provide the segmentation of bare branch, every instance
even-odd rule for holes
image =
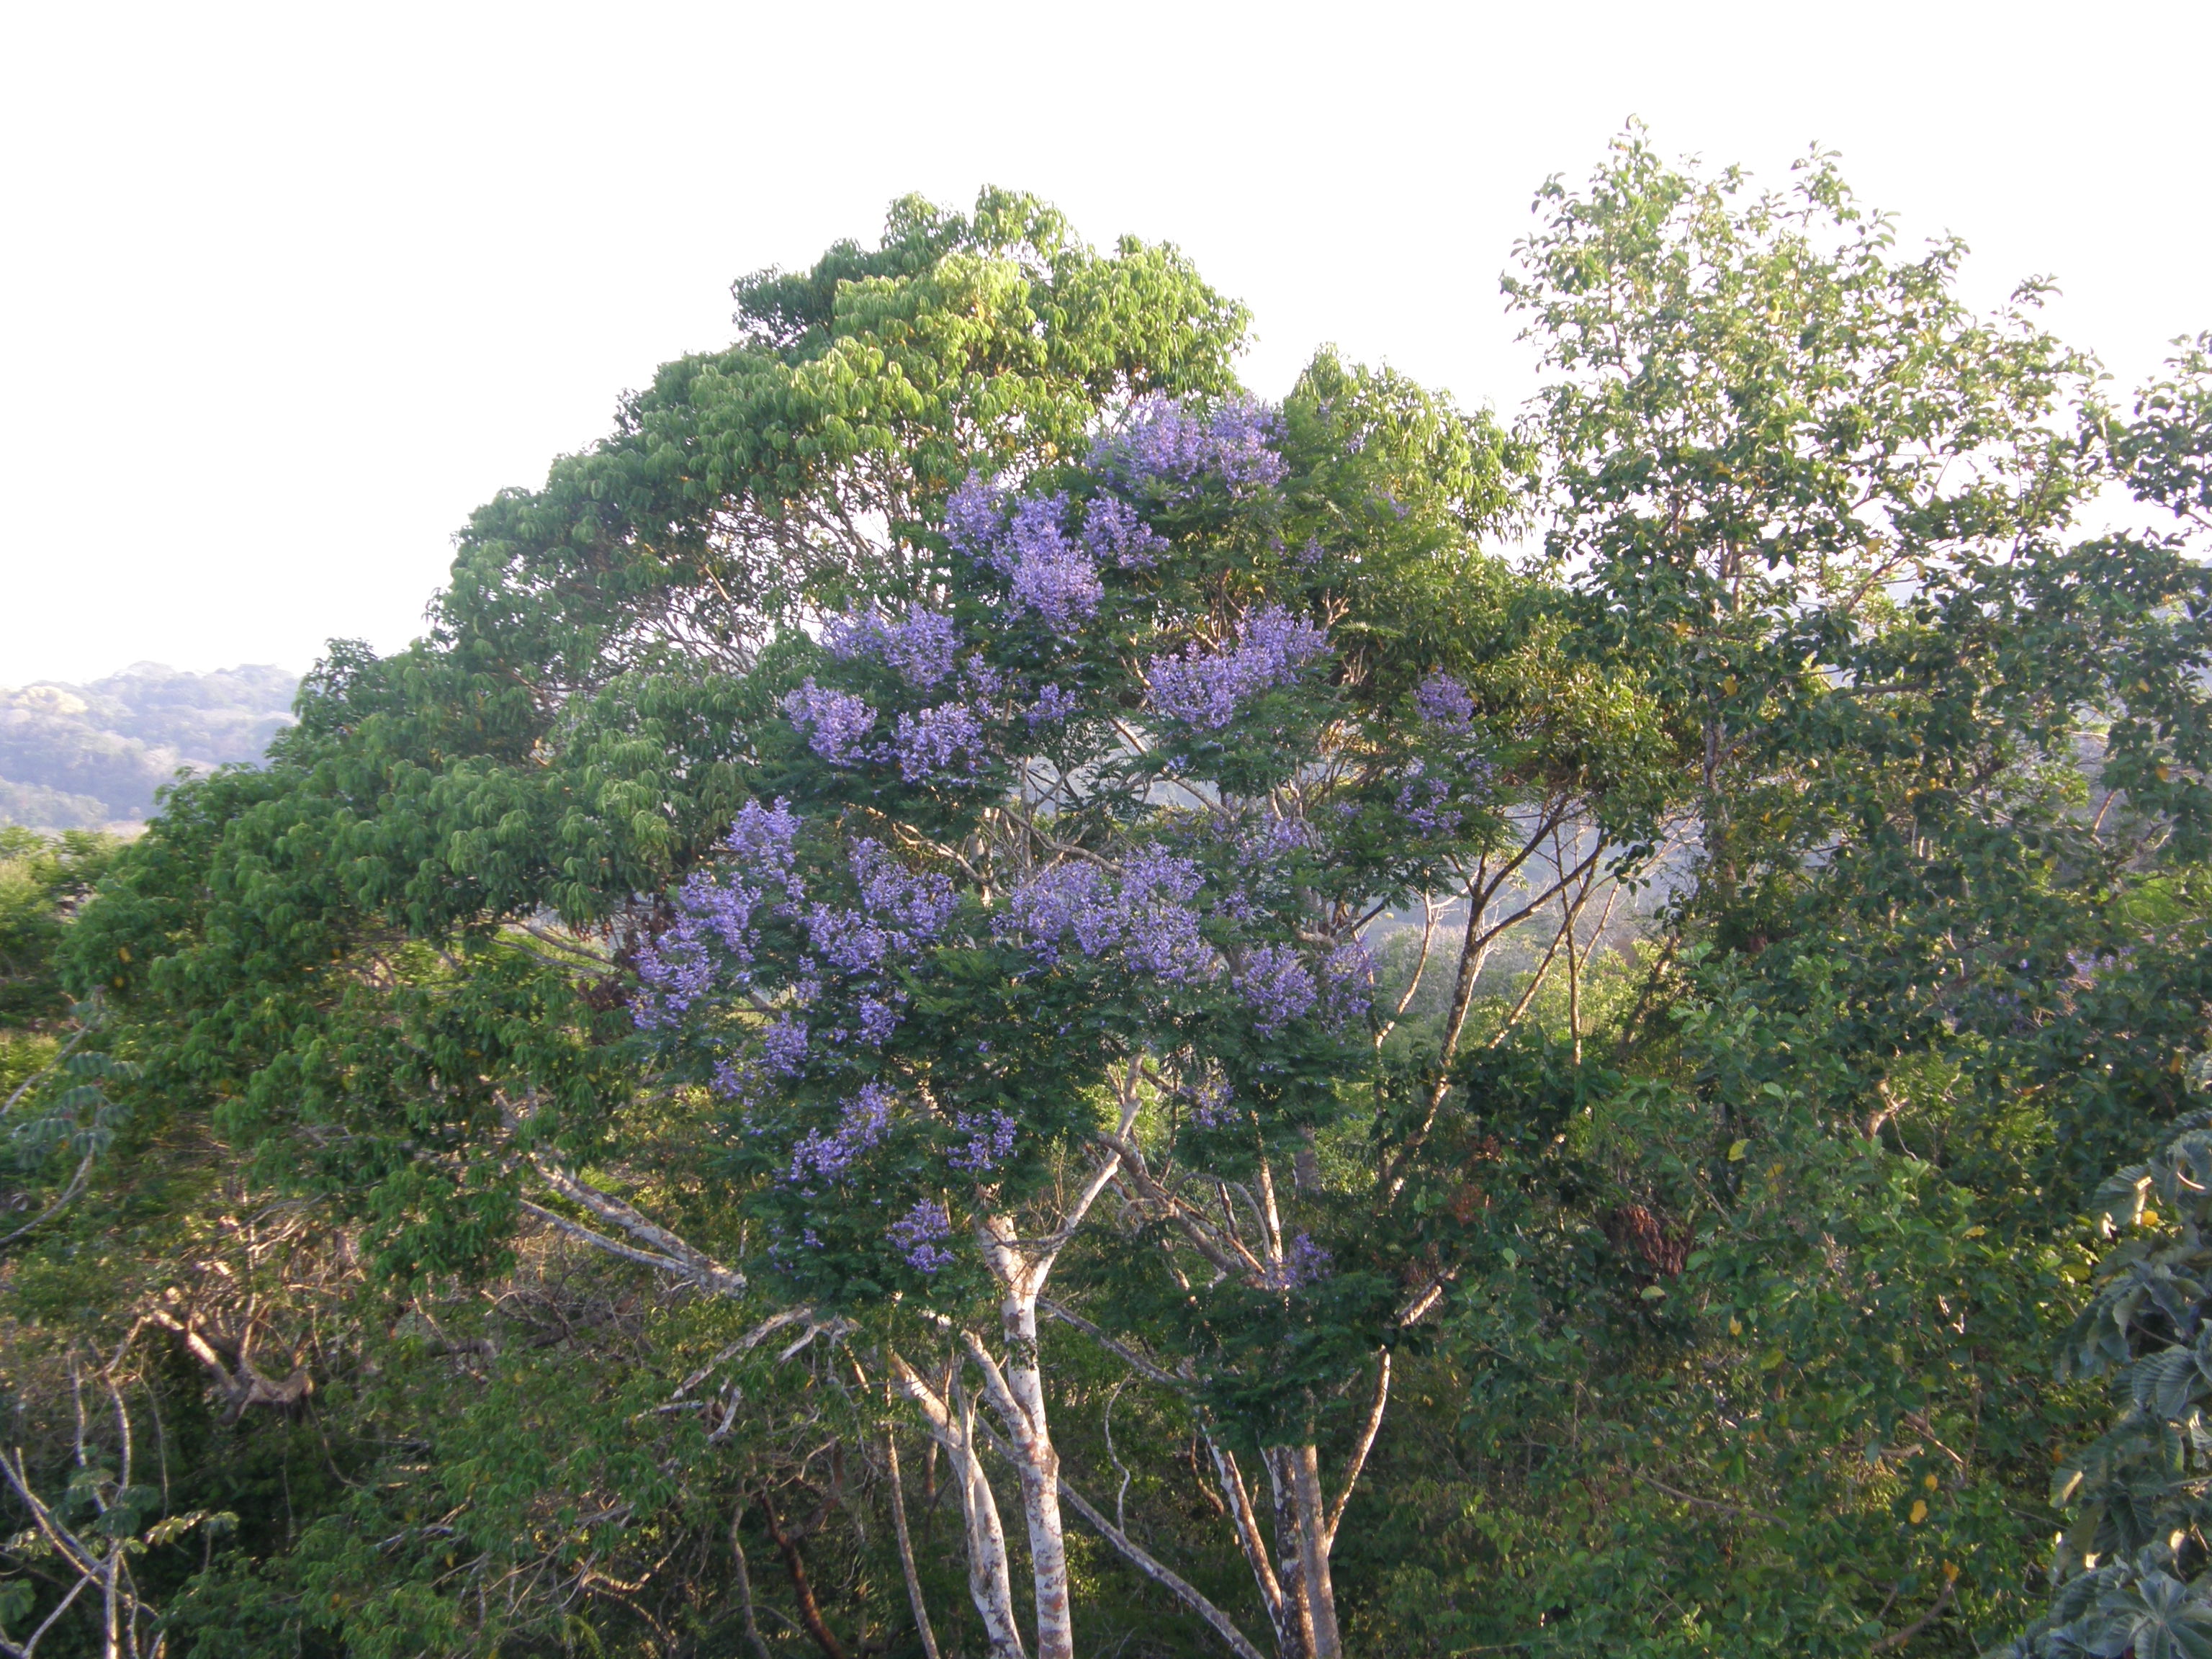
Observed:
[[[1096,1324],[1060,1304],[1041,1297],[1038,1306],[1049,1316],[1085,1333],[1139,1374],[1163,1386],[1181,1391],[1188,1386],[1185,1379],[1176,1377],[1105,1332]]]
[[[1342,1487],[1326,1520],[1322,1535],[1323,1549],[1332,1549],[1340,1524],[1377,1435],[1387,1406],[1392,1365],[1390,1351],[1385,1347],[1380,1353],[1375,1397],[1347,1468]]]
[[[1172,1593],[1216,1632],[1238,1659],[1264,1659],[1262,1656],[1224,1613],[1190,1583],[1146,1552],[1078,1492],[1063,1476],[1057,1481],[1060,1497],[1141,1573]]]
[[[671,1260],[677,1265],[670,1268],[710,1294],[733,1296],[746,1288],[745,1278],[649,1219],[628,1203],[587,1183],[549,1161],[532,1156],[532,1166],[554,1191],[649,1249],[654,1265]],[[568,1223],[567,1230],[593,1239],[598,1237]],[[558,1219],[538,1206],[526,1204],[535,1213]],[[611,1254],[631,1255],[627,1249],[615,1249]],[[599,1245],[608,1249],[612,1240]]]
[[[65,1207],[84,1191],[97,1152],[88,1151],[85,1154],[64,1191],[34,1218],[0,1240],[0,1249],[4,1249],[31,1232]]]

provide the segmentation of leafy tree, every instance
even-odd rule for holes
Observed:
[[[1525,862],[1559,824],[1558,793],[1598,780],[1517,726],[1525,702],[1486,706],[1438,661],[1504,674],[1524,640],[1519,584],[1476,555],[1472,538],[1502,503],[1500,440],[1395,380],[1322,362],[1282,410],[1154,400],[1097,438],[1083,465],[1043,471],[1017,492],[975,477],[948,504],[944,585],[933,603],[848,612],[785,671],[787,729],[761,733],[763,785],[790,795],[738,815],[726,873],[696,872],[676,896],[677,921],[644,955],[642,1024],[677,1033],[683,1072],[734,1103],[732,1167],[750,1183],[770,1273],[818,1312],[891,1303],[957,1336],[951,1384],[886,1346],[880,1358],[962,1469],[978,1601],[997,1652],[1018,1651],[1002,1534],[963,1388],[988,1401],[1023,1481],[1041,1653],[1073,1651],[1057,1455],[1048,1429],[1039,1308],[1057,1311],[1192,1402],[1282,1652],[1334,1655],[1340,1643],[1327,1567],[1338,1513],[1382,1413],[1391,1335],[1434,1305],[1441,1269],[1387,1227],[1331,1270],[1328,1237],[1364,1207],[1387,1214],[1403,1180],[1396,1095],[1379,1073],[1362,932],[1403,895]],[[1145,1253],[1089,1268],[1115,1335],[1042,1298],[1048,1276],[1102,1199]],[[1321,1492],[1316,1411],[1379,1352],[1376,1399],[1334,1506]],[[1261,1455],[1277,1495],[1274,1555],[1264,1545],[1237,1449]],[[1332,1185],[1319,1174],[1318,1143],[1340,1145],[1365,1169]]]
[[[175,1490],[132,1523],[232,1515],[132,1558],[179,1652],[1014,1650],[1024,1567],[1038,1647],[1250,1652],[1256,1617],[1279,1652],[1962,1653],[2019,1629],[2043,1594],[2051,1449],[2087,1438],[2099,1390],[2045,1365],[2093,1276],[2076,1217],[2103,1175],[2172,1139],[2211,994],[2207,938],[2203,342],[2124,410],[2035,319],[2033,286],[1987,318],[1956,301],[1957,246],[1905,256],[1818,157],[1778,196],[1665,163],[1632,133],[1585,188],[1549,187],[1510,290],[1553,385],[1517,438],[1403,380],[1319,357],[1279,409],[1244,399],[1230,373],[1243,319],[1167,249],[1091,250],[1038,203],[988,192],[969,216],[899,204],[881,245],[740,283],[736,343],[665,368],[602,444],[476,515],[424,641],[388,659],[335,647],[269,763],[185,784],[83,904],[40,875],[23,915],[82,1010],[100,992],[111,1075],[49,1082],[130,1107],[75,1202],[12,1248],[0,1358],[24,1407],[28,1493],[69,1486],[68,1361],[96,1340],[132,1421],[173,1449]],[[2087,1643],[2190,1642],[2195,1547],[2151,1533],[2190,1488],[2122,1447],[2080,1489],[2143,1535],[2063,1583]],[[2171,1367],[2173,1340],[2146,1315],[2102,1364]],[[2080,508],[2118,484],[2144,522],[2092,534]],[[73,1034],[42,965],[35,981],[46,1060]],[[1532,522],[1547,554],[1516,565],[1484,538]]]

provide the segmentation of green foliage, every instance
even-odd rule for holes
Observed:
[[[2204,340],[2122,410],[2037,320],[2034,286],[1984,317],[1957,300],[1958,244],[1907,255],[1817,155],[1780,195],[1668,164],[1632,132],[1586,187],[1549,185],[1509,289],[1551,379],[1513,434],[1392,374],[1318,357],[1279,413],[1279,488],[1147,497],[1158,561],[1104,572],[1096,614],[1055,633],[945,532],[946,496],[975,471],[1079,513],[1103,492],[1093,440],[1132,430],[1150,393],[1223,407],[1245,319],[1169,248],[1092,249],[1035,199],[987,191],[967,215],[898,203],[880,243],[740,282],[733,344],[665,366],[603,442],[472,518],[427,638],[390,659],[336,645],[263,767],[185,782],[131,845],[0,834],[0,1040],[28,1231],[8,1246],[0,1356],[33,1488],[78,1506],[115,1460],[76,1456],[70,1376],[97,1363],[168,1475],[102,1492],[175,1654],[741,1653],[813,1652],[799,1583],[847,1651],[920,1652],[891,1534],[884,1435],[904,1422],[854,1360],[894,1340],[932,1365],[938,1326],[988,1299],[982,1274],[917,1268],[884,1239],[914,1200],[1058,1202],[1107,1114],[1116,1061],[1152,1063],[1133,1136],[1163,1182],[1257,1182],[1329,1264],[1294,1293],[1219,1269],[1137,1202],[1071,1246],[1060,1293],[1152,1371],[1055,1328],[1043,1352],[1064,1471],[1249,1632],[1267,1629],[1203,1446],[1310,1433],[1334,1483],[1359,1437],[1377,1347],[1395,1364],[1389,1413],[1338,1534],[1334,1572],[1355,1652],[1955,1654],[2204,1654],[2205,1208],[2212,1146],[2190,1093],[2212,995],[2212,625]],[[822,1074],[736,1108],[707,1085],[757,1050],[767,1009],[740,998],[650,1049],[632,1011],[687,878],[757,879],[720,842],[744,802],[787,796],[802,817],[814,896],[858,907],[850,842],[865,832],[956,887],[960,921],[903,969],[904,1025],[877,1059],[927,1112],[815,1192],[783,1179],[804,1134],[828,1131],[860,1073]],[[1027,812],[1063,858],[1111,864],[1165,836],[1201,875],[1209,948],[1299,950],[1373,910],[1393,926],[1376,1024],[1352,1036],[1255,1023],[1221,984],[1165,999],[1073,950],[1046,966],[990,927],[1015,882],[1005,826]],[[1026,699],[1053,675],[1081,717],[1008,729],[973,779],[830,763],[781,703],[810,676],[893,720],[935,706],[882,661],[823,648],[823,622],[924,602]],[[1327,622],[1334,655],[1202,730],[1156,719],[1146,666],[1273,605]],[[752,1277],[744,1295],[709,1300],[589,1249],[538,1175],[556,1164]],[[1087,1537],[1073,1558],[1088,1648],[1218,1652],[1190,1614]],[[915,1448],[903,1465],[924,1590],[945,1650],[980,1651],[943,1470]],[[1409,827],[1409,770],[1466,763],[1417,714],[1437,674],[1461,687],[1485,795],[1444,847]],[[1030,1137],[988,1194],[947,1175],[952,1115],[1000,1109]],[[10,1637],[58,1604],[52,1565],[12,1549],[0,1606]],[[1243,807],[1327,826],[1250,869],[1221,818]],[[1492,915],[1529,910],[1454,978],[1468,884],[1504,870]],[[849,1327],[736,1346],[794,1288]],[[2085,532],[2083,505],[2117,487],[2158,526]],[[1251,1109],[1225,1129],[1176,1092],[1203,1070]],[[1516,566],[1482,538],[1540,529],[1546,556]]]

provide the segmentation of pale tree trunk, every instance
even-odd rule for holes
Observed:
[[[1292,1447],[1279,1446],[1264,1449],[1262,1455],[1268,1470],[1273,1504],[1273,1532],[1277,1559],[1277,1574],[1282,1585],[1285,1615],[1279,1626],[1286,1636],[1285,1659],[1320,1659],[1323,1633],[1318,1626],[1307,1574],[1307,1554],[1303,1546],[1304,1533],[1298,1518]]]
[[[943,1395],[898,1355],[892,1353],[889,1358],[896,1388],[920,1408],[933,1440],[945,1451],[960,1496],[966,1538],[970,1595],[985,1629],[990,1659],[1025,1659],[1025,1650],[1014,1615],[1007,1550],[995,1500],[983,1468],[972,1402],[957,1382]]]
[[[1298,1547],[1314,1637],[1313,1659],[1340,1659],[1341,1649],[1329,1563],[1333,1540],[1328,1536],[1328,1519],[1321,1486],[1317,1447],[1310,1443],[1290,1449],[1286,1461],[1291,1479]]]
[[[1202,1430],[1229,1510],[1230,1518],[1273,1632],[1278,1659],[1310,1659],[1310,1634],[1294,1561],[1285,1564],[1292,1571],[1292,1582],[1286,1585],[1270,1554],[1255,1512],[1251,1492],[1234,1456],[1212,1433]]]
[[[973,1332],[960,1333],[963,1346],[983,1378],[987,1397],[1001,1423],[1020,1484],[1030,1550],[1038,1659],[1074,1659],[1071,1591],[1061,1510],[1059,1457],[1050,1433],[1036,1315],[1039,1297],[1060,1253],[1122,1164],[1119,1153],[1109,1153],[1089,1176],[1050,1233],[1043,1237],[1023,1238],[1014,1216],[994,1214],[981,1218],[976,1231],[984,1261],[1001,1287],[1001,1332],[1007,1356],[1003,1368]],[[1119,1133],[1127,1137],[1140,1105],[1136,1063],[1126,1065],[1119,1082]]]
[[[1388,1402],[1391,1366],[1388,1350],[1379,1354],[1374,1396],[1332,1505],[1324,1501],[1317,1446],[1310,1444],[1268,1447],[1262,1451],[1271,1488],[1275,1549],[1272,1557],[1257,1518],[1253,1493],[1232,1454],[1208,1429],[1201,1428],[1228,1507],[1229,1519],[1273,1626],[1279,1659],[1340,1659],[1342,1639],[1334,1600],[1330,1559],[1339,1525],[1376,1437]]]
[[[885,1431],[886,1460],[896,1543],[916,1630],[927,1659],[941,1659],[921,1588],[910,1535],[895,1429]]]
[[[1009,1352],[1007,1379],[1015,1411],[1008,1416],[1027,1438],[1018,1438],[1018,1466],[1031,1551],[1035,1583],[1036,1637],[1039,1659],[1073,1659],[1074,1650],[1065,1537],[1059,1498],[1060,1462],[1048,1431],[1036,1313],[1036,1289],[1032,1285],[1023,1295],[1008,1297],[1001,1310]]]

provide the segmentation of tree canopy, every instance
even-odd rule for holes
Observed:
[[[1504,291],[1547,374],[1515,422],[1324,349],[1278,403],[1237,383],[1246,316],[1167,246],[1092,247],[1033,198],[894,204],[880,243],[739,281],[732,345],[664,366],[600,443],[472,517],[424,638],[392,657],[334,644],[266,760],[179,783],[138,840],[0,842],[0,1023],[14,1156],[0,1356],[15,1404],[0,1643],[10,1653],[885,1655],[1534,1653],[2212,1654],[2201,1352],[2212,735],[2210,341],[2130,398],[2042,325],[2037,283],[1982,314],[1958,297],[1959,243],[1907,253],[1818,155],[1778,191],[1668,162],[1632,131],[1584,185],[1547,184]]]

